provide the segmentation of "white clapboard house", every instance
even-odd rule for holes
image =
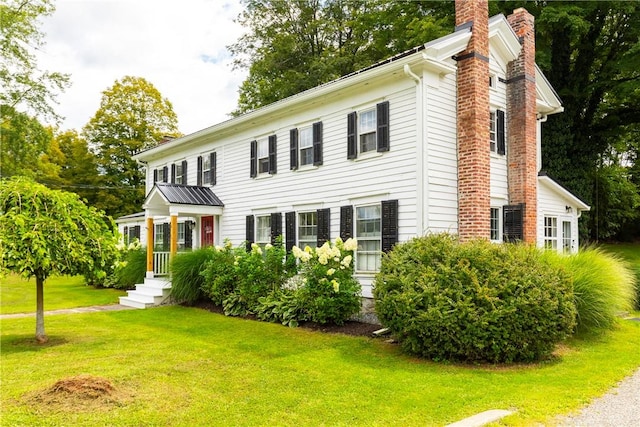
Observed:
[[[146,198],[143,212],[118,219],[121,232],[132,238],[137,236],[148,249],[146,284],[122,299],[122,303],[142,307],[161,301],[152,288],[169,288],[166,266],[169,256],[177,250],[221,243],[228,238],[235,246],[247,241],[264,245],[282,234],[288,248],[320,245],[339,236],[356,238],[355,268],[365,297],[371,297],[371,282],[380,265],[382,252],[390,250],[394,244],[428,233],[458,233],[462,240],[479,237],[498,242],[520,240],[571,253],[578,249],[578,217],[590,207],[541,171],[540,133],[547,116],[563,112],[561,101],[535,63],[533,17],[521,8],[511,15],[488,17],[487,1],[456,1],[457,28],[450,34],[346,76],[189,135],[160,144],[134,156],[146,169]]]

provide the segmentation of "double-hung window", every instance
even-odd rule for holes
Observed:
[[[299,167],[312,166],[318,166],[323,164],[323,157],[322,146],[323,142],[322,137],[322,122],[317,122],[312,125],[300,128],[295,128],[290,130],[290,169],[295,171]]]
[[[164,243],[167,237],[165,234],[166,228],[165,224],[155,224],[154,239],[154,246],[156,251],[164,251],[168,249],[164,247]]]
[[[178,184],[187,184],[187,161],[183,160],[182,162],[176,163],[171,165],[171,183]]]
[[[277,145],[277,140],[276,135],[272,135],[265,139],[251,141],[250,148],[250,177],[254,178],[262,174],[275,174],[277,170],[277,159],[276,155]]]
[[[382,230],[381,209],[380,205],[374,205],[370,206],[356,207],[356,219],[355,223],[356,237],[358,244],[356,259],[356,271],[378,271],[380,267],[381,257],[381,240]]]
[[[217,163],[217,156],[216,152],[212,152],[207,155],[203,156],[199,156],[197,162],[198,167],[197,180],[197,184],[199,186],[208,184],[212,185],[216,185]]]
[[[500,155],[505,155],[506,151],[505,126],[505,113],[501,110],[490,111],[490,129],[489,136],[490,150],[492,153],[496,153]]]
[[[154,169],[154,180],[153,178],[154,183],[157,182],[168,182],[168,168],[169,167],[165,166],[157,169]]]
[[[377,104],[374,108],[370,108],[355,112],[349,113],[347,117],[347,159],[356,159],[359,154],[376,151],[381,152],[389,151],[389,102],[385,101]]]
[[[500,224],[500,208],[490,208],[490,241],[501,241]]]
[[[313,165],[313,132],[311,127],[307,127],[305,128],[299,129],[299,148],[300,154],[299,154],[301,166],[309,165]]]
[[[177,238],[178,248],[180,249],[184,249],[185,245],[185,223],[178,223],[177,226]]]
[[[548,249],[552,249],[557,250],[558,246],[557,221],[557,217],[552,217],[544,216],[544,247]]]
[[[317,245],[318,223],[317,212],[313,211],[314,212],[303,212],[298,214],[298,247],[303,248],[307,246],[314,249]]]
[[[256,216],[256,237],[255,242],[263,248],[264,248],[266,244],[271,242],[271,215],[264,215],[262,216]]]

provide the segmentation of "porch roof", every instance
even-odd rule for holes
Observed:
[[[214,214],[220,214],[224,204],[215,194],[210,187],[163,183],[156,183],[147,196],[143,205],[147,213],[158,214],[169,211],[171,213],[191,213]]]

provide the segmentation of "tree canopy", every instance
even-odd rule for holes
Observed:
[[[58,72],[39,70],[33,51],[44,46],[43,35],[39,28],[39,18],[50,15],[54,12],[55,8],[51,0],[4,0],[0,5],[0,58],[0,105],[11,107],[7,112],[16,111],[22,111],[35,116],[58,118],[53,106],[56,102],[56,94],[65,89],[69,83],[69,76]]]
[[[152,147],[165,136],[178,136],[177,117],[169,100],[162,97],[159,91],[148,81],[139,77],[126,76],[104,91],[99,109],[83,130],[83,134],[90,146],[95,147],[99,171],[101,175],[102,188],[98,190],[100,205],[108,214],[116,216],[133,213],[140,209],[144,198],[144,175],[139,165],[131,157],[140,150]]]
[[[117,238],[112,232],[116,225],[101,212],[84,204],[76,194],[57,190],[52,190],[25,177],[17,177],[0,181],[0,263],[0,270],[13,272],[25,278],[35,277],[37,297],[36,339],[41,342],[47,341],[44,327],[43,292],[44,283],[51,274],[71,275],[80,274],[92,277],[104,275],[111,262],[115,259]]]

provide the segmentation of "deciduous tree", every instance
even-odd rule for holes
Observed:
[[[85,205],[76,194],[57,190],[52,190],[25,177],[17,177],[0,181],[0,265],[0,270],[16,273],[26,278],[35,277],[37,298],[36,323],[36,339],[40,342],[47,342],[44,325],[44,310],[43,297],[45,280],[52,274],[72,275],[81,274],[94,277],[102,275],[115,256],[117,239],[113,233],[114,223],[101,212]]]
[[[132,157],[136,152],[153,146],[165,136],[178,136],[177,117],[169,100],[162,97],[159,91],[149,82],[143,78],[127,76],[103,92],[100,108],[83,130],[83,135],[95,150],[104,188],[98,192],[99,206],[109,214],[114,216],[133,213],[140,209],[144,198],[144,176],[140,166]]]
[[[53,106],[56,102],[56,94],[65,89],[69,84],[69,76],[58,72],[43,71],[38,68],[34,51],[44,46],[43,35],[39,28],[39,18],[53,14],[55,8],[51,0],[4,0],[0,5],[0,58],[0,105],[4,105],[14,108],[6,112],[22,111],[35,116],[58,118]],[[3,121],[11,116],[3,114]]]

